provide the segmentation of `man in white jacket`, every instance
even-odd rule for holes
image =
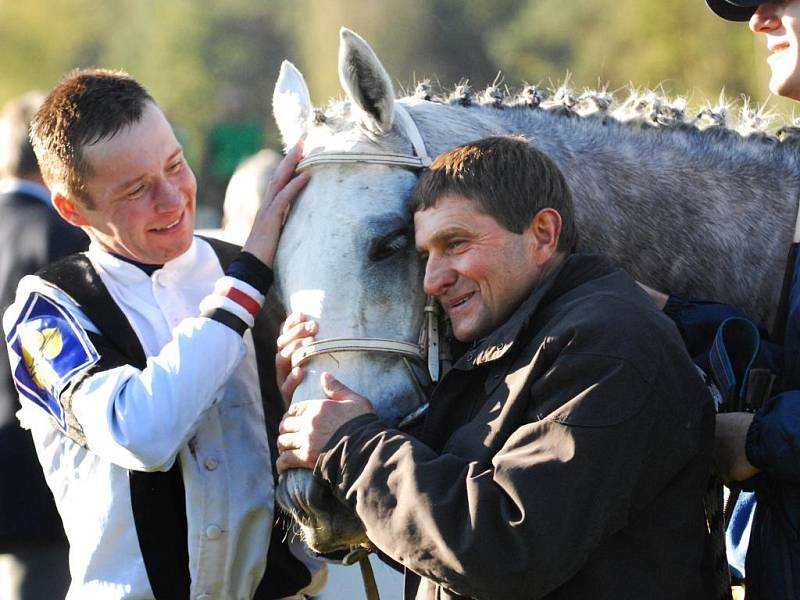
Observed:
[[[279,166],[242,252],[194,237],[196,180],[168,121],[147,90],[123,72],[85,69],[71,74],[52,91],[34,120],[31,137],[55,207],[63,219],[83,229],[91,239],[90,250],[24,279],[3,320],[12,371],[23,405],[18,418],[33,433],[38,455],[70,540],[71,586],[68,599],[179,598],[261,599],[294,596],[310,585],[310,574],[275,573],[267,558],[274,511],[274,482],[252,329],[261,312],[272,279],[271,266],[280,230],[292,200],[308,179],[306,175],[292,176],[301,151],[295,148]]]

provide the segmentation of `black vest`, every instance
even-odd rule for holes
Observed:
[[[189,600],[190,582],[185,492],[179,463],[177,459],[170,470],[165,472],[129,471],[131,499],[137,536],[151,587],[157,600]],[[52,264],[38,273],[40,278],[54,285],[72,298],[98,329],[101,335],[86,332],[99,349],[106,347],[107,353],[95,367],[106,368],[113,365],[126,363],[142,370],[146,365],[146,357],[140,342],[126,317],[116,304],[86,254],[75,254]],[[275,463],[278,426],[283,413],[283,403],[276,382],[274,355],[277,337],[286,314],[271,290],[252,331],[272,462],[272,478],[277,481]],[[287,544],[289,537],[285,528],[289,518],[278,518],[278,508],[274,506],[275,514],[267,561],[267,570],[254,596],[254,600],[271,600],[295,594],[312,580],[304,565],[290,553]],[[239,253],[240,247],[211,238],[204,238],[214,250],[224,271]]]

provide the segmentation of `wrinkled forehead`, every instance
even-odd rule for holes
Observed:
[[[93,167],[97,166],[99,162],[116,163],[122,158],[136,157],[143,161],[172,154],[180,147],[173,130],[160,108],[153,103],[147,103],[139,119],[121,127],[111,135],[103,137],[83,146],[81,151]]]
[[[418,249],[422,250],[429,245],[435,242],[439,242],[460,235],[480,236],[498,228],[503,228],[493,216],[483,211],[479,205],[469,197],[459,194],[444,194],[425,207],[419,207],[413,214],[414,232]]]

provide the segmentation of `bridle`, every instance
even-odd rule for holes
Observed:
[[[431,382],[438,382],[448,365],[443,356],[440,329],[440,310],[434,299],[428,295],[424,312],[424,320],[418,343],[380,338],[332,338],[316,341],[296,351],[292,357],[292,366],[299,366],[316,356],[347,352],[364,352],[400,355],[411,372],[416,383],[420,383],[408,360],[426,365]],[[406,109],[401,104],[395,104],[394,110],[395,122],[411,143],[415,154],[351,152],[322,152],[303,159],[296,165],[299,172],[321,164],[362,163],[384,165],[418,171],[429,168],[431,160],[416,124]],[[405,417],[401,423],[417,416],[421,410],[418,409]]]
[[[437,383],[449,366],[449,357],[440,326],[440,309],[434,298],[428,295],[424,311],[424,322],[420,332],[418,343],[382,338],[331,338],[317,341],[299,349],[292,356],[292,367],[301,365],[316,356],[348,352],[382,353],[400,356],[424,399],[424,388],[410,362],[426,365],[431,383]],[[394,115],[399,129],[405,134],[412,145],[415,154],[346,152],[323,152],[309,156],[298,163],[296,170],[299,172],[318,165],[356,163],[375,164],[407,169],[417,172],[430,167],[431,160],[415,122],[405,108],[399,104],[395,104]],[[367,555],[370,550],[359,547],[348,553],[343,562],[347,564],[360,563],[367,599],[379,600],[378,590]],[[414,420],[426,411],[429,404],[425,402],[402,418],[397,426],[402,427]]]
[[[296,170],[300,172],[310,167],[321,164],[364,163],[392,166],[418,171],[428,168],[432,162],[416,124],[408,112],[401,104],[397,103],[394,107],[394,115],[398,126],[406,135],[415,150],[413,155],[397,153],[365,153],[344,151],[340,152],[321,152],[302,159],[298,164]]]

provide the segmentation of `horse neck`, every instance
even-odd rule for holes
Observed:
[[[685,125],[661,129],[622,124],[609,117],[567,117],[545,109],[475,106],[468,108],[426,102],[410,110],[432,155],[487,135],[522,134],[560,166],[572,190],[582,250],[606,253],[638,279],[660,290],[728,302],[743,308],[759,319],[768,320],[774,314],[787,246],[792,238],[800,197],[800,168],[794,147],[757,139],[748,140],[729,130],[704,131]]]

